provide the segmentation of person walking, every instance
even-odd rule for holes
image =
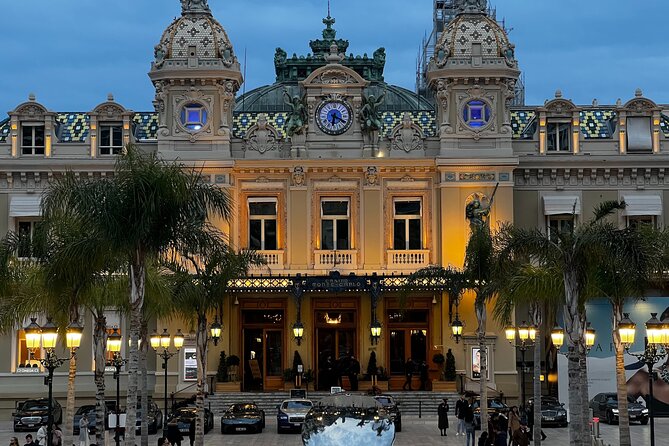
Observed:
[[[457,419],[456,436],[465,435],[465,426],[464,421],[465,409],[468,405],[464,394],[460,394],[460,399],[456,402],[455,409],[455,415]]]
[[[33,438],[31,434],[27,434],[25,438],[25,442],[24,446],[36,446],[36,444],[33,440]]]
[[[444,398],[442,402],[438,407],[438,427],[442,436],[447,436],[447,432],[446,432],[449,427],[449,423],[448,418],[449,407],[447,398]]]
[[[521,421],[519,411],[517,405],[510,408],[508,424],[509,426],[509,441],[508,445],[511,446],[515,444],[514,435],[517,430],[520,429]]]
[[[52,446],[62,446],[63,433],[58,424],[55,424],[53,429],[52,440]]]
[[[514,432],[513,437],[513,441],[514,445],[521,446],[529,446],[530,442],[528,434],[529,430],[525,422],[522,422],[520,428]]]
[[[406,362],[404,367],[405,369],[405,382],[403,386],[403,390],[407,391],[407,385],[409,391],[412,391],[412,379],[414,371],[415,365],[415,364],[411,358],[409,357]]]
[[[37,444],[42,446],[46,445],[47,441],[46,442],[47,433],[47,429],[46,425],[42,425],[38,430],[36,436],[36,440]]]
[[[360,364],[358,360],[353,356],[351,356],[349,362],[348,372],[348,376],[351,388],[351,391],[358,391],[359,386],[358,381],[358,376],[360,373]]]
[[[478,445],[479,446],[489,446],[488,439],[488,432],[484,431],[485,432],[482,432],[479,438]]]
[[[474,415],[473,410],[468,403],[465,409],[464,408],[465,413],[464,418],[465,430],[466,442],[466,446],[475,446],[475,436]]]
[[[189,425],[189,430],[188,434],[190,443],[190,446],[194,446],[195,436],[196,427],[196,423],[195,419],[192,419]]]
[[[167,438],[171,445],[177,446],[181,446],[181,441],[183,440],[183,436],[182,436],[178,426],[178,422],[173,421],[168,423],[167,430]]]
[[[421,384],[420,389],[422,391],[426,391],[427,389],[427,385],[429,378],[429,369],[427,365],[426,361],[422,361],[422,362],[419,367],[419,375]]]
[[[19,442],[17,437],[11,437],[9,444],[9,446],[19,446]]]
[[[81,418],[79,422],[79,446],[89,446],[90,442],[89,441],[88,429],[89,419],[85,413]]]

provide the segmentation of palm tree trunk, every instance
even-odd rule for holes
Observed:
[[[93,338],[94,340],[95,376],[96,394],[96,444],[100,446],[104,445],[105,437],[105,414],[106,410],[105,399],[105,367],[106,363],[105,359],[106,341],[107,332],[106,331],[106,319],[102,310],[96,314],[94,314],[95,326]]]
[[[621,342],[620,335],[618,331],[618,325],[623,316],[623,308],[621,304],[613,303],[613,338],[616,355],[616,377],[618,401],[619,419],[619,442],[620,446],[631,446],[631,438],[629,422],[627,382],[625,373],[624,356],[624,348]]]
[[[541,395],[541,353],[544,340],[542,333],[542,325],[543,321],[541,305],[535,304],[531,306],[532,323],[537,329],[536,338],[533,355],[533,413],[532,415],[534,420],[533,439],[535,446],[541,446]]]
[[[195,446],[204,446],[204,428],[205,394],[205,390],[207,374],[207,319],[205,313],[198,315],[198,322],[196,336],[197,377],[196,402],[197,413],[195,433]]]
[[[147,320],[143,319],[140,334],[139,358],[141,377],[141,404],[144,409],[141,413],[141,446],[148,446],[149,442],[148,419],[148,382],[147,359],[148,342],[147,338],[148,334]]]
[[[480,351],[480,406],[481,410],[480,414],[481,418],[481,426],[482,432],[487,432],[488,426],[488,414],[487,405],[488,395],[487,376],[488,370],[486,338],[485,340],[486,331],[487,317],[485,301],[477,296],[475,304],[475,308],[478,321],[477,334]]]
[[[77,365],[76,355],[72,355],[69,361],[68,381],[66,407],[64,423],[65,423],[65,444],[69,446],[74,444],[73,426],[74,420],[75,398],[75,384]]]
[[[565,299],[564,313],[565,323],[565,332],[568,343],[568,357],[569,404],[570,424],[569,428],[570,440],[570,446],[584,446],[590,435],[586,435],[586,421],[583,408],[583,394],[587,394],[587,382],[583,381],[581,362],[582,355],[585,351],[584,339],[585,333],[585,328],[581,317],[579,289],[575,271],[565,269],[564,273]]]
[[[146,275],[144,259],[141,253],[137,252],[130,266],[130,283],[131,287],[130,292],[130,343],[128,363],[128,384],[126,406],[126,418],[125,441],[126,446],[136,446],[135,430],[137,418],[138,379],[139,365],[139,353],[138,342],[140,337],[140,333],[143,313],[143,307]]]

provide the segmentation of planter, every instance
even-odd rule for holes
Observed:
[[[436,392],[451,393],[457,393],[457,388],[455,381],[450,382],[446,381],[432,381],[432,391]]]
[[[241,382],[220,382],[216,383],[216,389],[215,389],[217,393],[224,393],[241,392]]]

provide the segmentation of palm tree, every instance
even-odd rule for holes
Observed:
[[[196,404],[198,416],[196,420],[195,445],[204,446],[204,411],[207,362],[208,332],[208,316],[222,308],[227,293],[229,280],[247,275],[249,267],[265,264],[264,259],[254,252],[248,251],[235,252],[221,238],[206,246],[200,246],[190,251],[178,252],[169,267],[174,274],[174,308],[182,319],[195,325],[196,339],[197,377]]]
[[[605,219],[622,206],[616,201],[607,201],[599,205],[595,210],[593,219],[585,223],[572,226],[548,235],[539,230],[519,228],[509,225],[502,228],[506,250],[518,258],[529,259],[540,266],[561,271],[564,287],[564,305],[563,312],[568,349],[569,402],[570,420],[570,446],[584,446],[589,438],[587,371],[585,334],[586,324],[585,302],[590,294],[588,290],[592,287],[593,273],[597,267],[597,256],[606,255],[605,249],[608,238]]]
[[[90,228],[90,239],[97,241],[97,247],[84,242],[86,249],[93,247],[99,252],[114,253],[113,257],[122,257],[128,268],[129,288],[130,337],[126,426],[136,425],[139,361],[139,344],[146,285],[146,270],[148,262],[174,250],[178,251],[182,245],[193,245],[192,240],[200,238],[214,230],[207,217],[230,216],[230,200],[226,191],[203,181],[200,173],[177,163],[168,164],[153,154],[144,154],[133,146],[129,146],[118,160],[113,175],[102,178],[80,178],[70,172],[56,179],[46,191],[43,201],[43,214],[45,218],[62,215],[67,215],[83,227]],[[126,431],[125,441],[128,446],[135,446],[135,431],[131,428]]]
[[[660,271],[665,238],[661,232],[649,227],[619,229],[611,225],[606,225],[602,228],[607,230],[608,238],[606,245],[606,255],[601,257],[601,264],[595,271],[595,277],[598,294],[607,298],[612,305],[612,321],[613,337],[616,355],[616,376],[618,401],[619,439],[620,446],[631,446],[631,440],[629,424],[627,385],[624,362],[624,349],[618,329],[621,321],[624,317],[623,311],[627,301],[641,299],[656,279],[656,273]]]

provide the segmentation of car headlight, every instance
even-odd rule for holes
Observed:
[[[613,408],[615,409],[612,409],[612,413],[617,414],[619,413],[619,410],[617,408]]]
[[[282,414],[279,414],[278,418],[281,420],[286,420],[288,419],[288,415],[284,413],[280,413]]]
[[[562,410],[558,412],[558,415],[565,416],[567,415],[567,412],[564,410]]]
[[[646,415],[649,414],[649,410],[646,408],[645,408],[642,410],[642,414]]]

